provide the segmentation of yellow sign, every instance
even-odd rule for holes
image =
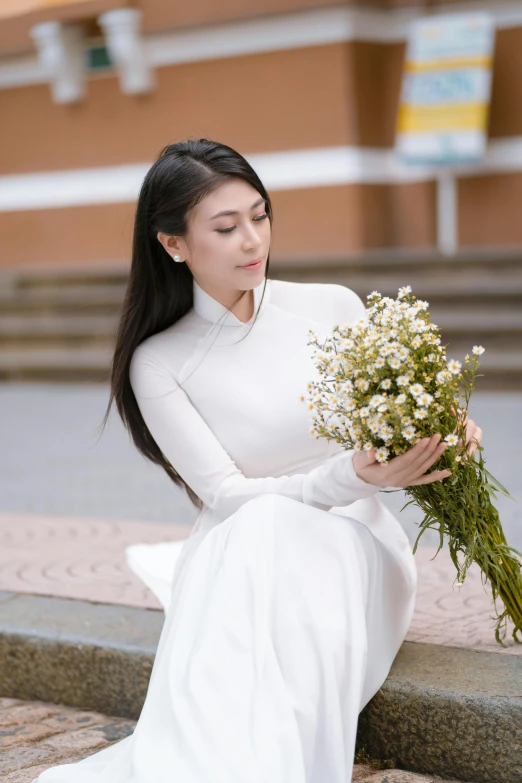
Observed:
[[[401,97],[397,120],[397,152],[406,163],[443,163],[479,160],[485,151],[494,43],[494,27],[491,15],[486,13],[434,16],[415,21],[412,25],[408,42]]]

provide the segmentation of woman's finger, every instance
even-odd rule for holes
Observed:
[[[414,446],[402,454],[392,458],[388,463],[387,468],[389,468],[391,474],[397,476],[403,474],[408,474],[411,470],[412,466],[422,460],[430,442],[430,438],[422,438]]]
[[[470,438],[470,439],[466,442],[470,444],[468,448],[468,454],[471,455],[475,452],[482,438],[482,431],[480,427],[476,427]]]
[[[477,428],[477,426],[474,421],[470,419],[466,421],[466,427],[465,431],[466,435],[466,444],[469,442],[474,433]]]
[[[452,473],[451,471],[446,469],[447,470],[435,471],[426,475],[420,477],[410,482],[406,486],[417,486],[432,483],[436,481],[444,479],[450,476]]]
[[[440,433],[437,433],[428,439],[427,447],[407,466],[407,477],[418,476],[423,474],[436,460],[440,455],[441,437]]]
[[[424,462],[417,466],[416,470],[410,474],[410,478],[418,478],[424,475],[439,459],[447,448],[447,443],[441,442],[443,443],[437,443],[436,446],[430,454],[426,456],[426,458]]]

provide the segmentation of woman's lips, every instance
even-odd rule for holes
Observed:
[[[262,259],[259,260],[246,265],[242,265],[241,269],[242,268],[247,269],[253,269],[251,270],[257,269],[261,266],[262,262]]]

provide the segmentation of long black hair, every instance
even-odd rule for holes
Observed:
[[[205,139],[197,139],[170,144],[163,148],[147,173],[141,187],[135,213],[131,264],[127,287],[120,314],[110,375],[110,397],[100,430],[105,428],[114,400],[123,423],[140,453],[163,469],[175,484],[185,489],[191,501],[201,510],[203,503],[176,471],[162,452],[145,424],[130,384],[129,369],[133,353],[140,343],[150,336],[171,326],[183,317],[193,306],[193,275],[186,263],[175,263],[156,237],[158,232],[185,237],[187,233],[189,212],[204,198],[226,182],[236,177],[246,181],[265,199],[267,213],[272,224],[272,208],[269,196],[259,177],[244,157],[227,145]],[[269,267],[268,253],[265,274],[264,296]],[[242,291],[232,308],[248,291]]]

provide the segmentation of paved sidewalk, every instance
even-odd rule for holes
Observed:
[[[131,734],[136,722],[126,719],[110,717],[91,711],[86,711],[40,702],[24,702],[19,700],[3,698],[0,702],[0,779],[6,783],[30,783],[43,770],[54,765],[78,760]]]
[[[84,711],[41,702],[27,702],[5,698],[0,700],[0,779],[6,783],[32,783],[35,777],[51,766],[76,761],[116,742],[132,733],[136,722],[130,720],[111,717],[91,711]],[[396,769],[377,770],[366,764],[359,764],[354,766],[353,781],[359,783],[451,783],[437,776],[416,774]]]
[[[124,551],[126,546],[136,542],[151,543],[169,540],[184,540],[189,532],[187,526],[67,517],[59,517],[0,512],[0,591],[52,596],[144,608],[161,609],[157,599],[130,570],[126,564]],[[415,613],[406,640],[516,655],[522,655],[522,644],[517,645],[511,637],[509,627],[504,649],[496,643],[494,636],[494,609],[489,587],[485,590],[482,584],[478,567],[471,567],[464,585],[453,587],[455,569],[447,551],[443,549],[434,557],[436,549],[432,547],[419,547],[415,555],[419,580]]]

